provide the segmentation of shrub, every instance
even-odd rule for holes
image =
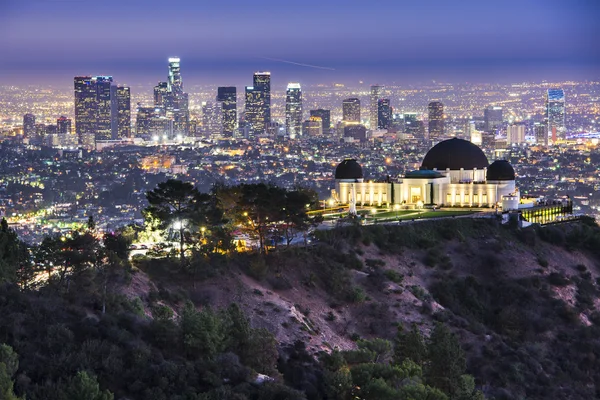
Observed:
[[[384,274],[387,279],[395,283],[400,284],[401,284],[405,276],[401,274],[394,270],[389,269],[384,272]]]
[[[548,260],[540,256],[538,256],[537,261],[540,266],[544,268],[547,268],[549,264]]]
[[[570,280],[563,274],[562,273],[552,272],[548,277],[548,282],[553,285],[555,286],[562,287],[566,286],[570,284]]]

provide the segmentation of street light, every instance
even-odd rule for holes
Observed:
[[[400,210],[400,205],[398,204],[394,204],[394,207],[393,207],[396,212],[396,219],[399,220],[398,214],[399,208]]]

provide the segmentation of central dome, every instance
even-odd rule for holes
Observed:
[[[429,150],[424,159],[421,166],[421,170],[430,170],[434,169],[441,170],[459,170],[463,168],[466,170],[471,170],[475,168],[480,169],[488,168],[489,163],[486,156],[480,148],[472,143],[463,139],[453,138],[439,143]]]
[[[350,180],[363,179],[363,172],[361,167],[356,160],[352,159],[346,159],[340,163],[337,167],[335,171],[335,179],[342,180]]]

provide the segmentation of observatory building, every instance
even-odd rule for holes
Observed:
[[[395,182],[389,179],[382,182],[365,181],[361,167],[356,160],[348,159],[341,162],[335,170],[335,188],[332,193],[334,200],[341,204],[350,204],[350,213],[355,212],[355,206],[367,206],[398,205],[408,208],[420,208],[424,206],[465,207],[501,207],[504,199],[506,204],[505,209],[519,200],[519,193],[515,185],[515,171],[507,160],[497,160],[491,164],[481,149],[469,141],[453,138],[439,143],[428,151],[419,170],[409,172],[402,178]]]

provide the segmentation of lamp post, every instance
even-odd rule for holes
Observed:
[[[400,208],[400,205],[395,203],[393,207],[396,213],[396,219],[399,220],[398,212]]]

